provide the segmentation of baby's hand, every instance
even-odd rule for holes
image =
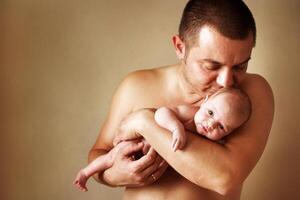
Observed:
[[[172,148],[174,152],[179,149],[182,149],[184,146],[186,142],[186,134],[184,130],[183,128],[183,130],[179,129],[175,129],[172,134],[173,134],[172,147]]]

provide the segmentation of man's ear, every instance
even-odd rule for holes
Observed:
[[[172,41],[175,48],[175,51],[179,60],[183,60],[185,56],[186,48],[184,43],[179,36],[180,35],[175,35],[172,37]]]

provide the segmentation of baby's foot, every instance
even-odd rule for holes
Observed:
[[[78,189],[84,192],[88,191],[87,186],[86,188],[86,183],[88,179],[88,178],[84,172],[83,170],[80,170],[77,175],[73,183]]]

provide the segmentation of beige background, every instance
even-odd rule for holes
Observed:
[[[0,199],[6,200],[101,199],[120,199],[122,190],[98,185],[93,180],[89,182],[90,192],[82,193],[74,189],[71,183],[77,170],[86,164],[87,154],[95,139],[108,110],[108,106],[114,90],[124,75],[131,71],[147,67],[159,66],[177,62],[170,38],[176,32],[182,10],[187,0],[126,0],[87,0],[83,1],[61,0],[42,1],[36,0],[0,0],[0,25],[1,129],[0,147],[1,157]],[[257,45],[253,53],[249,71],[261,74],[267,78],[273,89],[276,101],[276,113],[271,135],[265,152],[259,163],[246,181],[242,196],[242,200],[263,200],[300,199],[299,184],[299,122],[299,86],[300,18],[300,1],[296,0],[246,0],[257,20],[258,34]]]

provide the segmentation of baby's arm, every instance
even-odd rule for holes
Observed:
[[[186,137],[185,128],[183,124],[184,123],[194,119],[193,118],[198,109],[197,107],[194,107],[182,105],[173,108],[169,107],[162,107],[158,109],[155,113],[155,119],[156,123],[162,127],[167,129],[173,133],[172,148],[175,152],[178,149],[182,149],[184,146],[186,142]]]
[[[132,140],[141,139],[142,137],[139,133],[130,131],[123,133],[119,134],[121,133],[116,133],[113,141],[113,145],[115,146],[121,142],[124,141],[128,140]],[[153,108],[146,108],[144,109],[149,110],[153,112],[154,113],[155,113],[157,109]]]
[[[100,156],[94,160],[88,165],[84,168],[79,171],[73,183],[78,189],[85,192],[88,190],[86,186],[86,183],[89,178],[96,173],[102,172],[103,171],[111,167],[113,163],[114,157],[114,151],[112,150],[107,154]]]

